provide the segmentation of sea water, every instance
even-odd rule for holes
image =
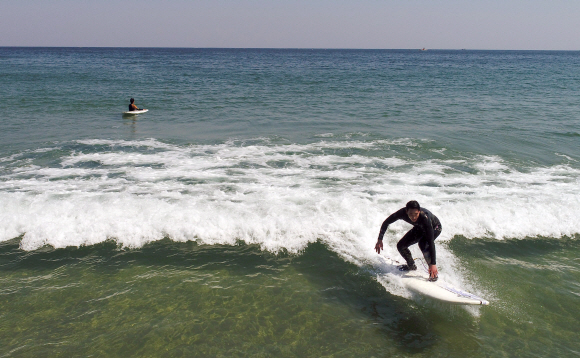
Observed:
[[[580,52],[202,49],[39,48],[0,48],[0,357],[72,356],[143,357],[241,356],[424,357],[570,357],[580,355],[580,219]],[[382,256],[401,260],[394,245],[411,226],[399,221],[385,235],[385,251],[378,256],[374,247],[382,220],[414,199],[441,219],[443,231],[437,242],[437,264],[442,279],[490,301],[490,306],[466,309],[430,301],[405,290]],[[122,117],[132,96],[146,114]]]

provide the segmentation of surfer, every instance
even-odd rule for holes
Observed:
[[[140,110],[134,103],[134,98],[131,98],[130,100],[129,111],[133,111]]]
[[[417,242],[429,267],[429,274],[430,280],[437,281],[438,274],[434,241],[441,233],[442,227],[439,219],[428,210],[420,207],[419,203],[413,200],[408,202],[405,207],[390,215],[382,224],[375,249],[378,254],[383,248],[383,237],[389,225],[399,220],[403,220],[412,225],[414,227],[404,235],[397,244],[397,248],[401,255],[406,260],[407,264],[399,267],[399,270],[403,271],[416,270],[417,268],[408,247]]]

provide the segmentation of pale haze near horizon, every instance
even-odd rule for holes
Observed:
[[[444,49],[551,50],[580,50],[580,0],[556,0],[550,1],[528,0],[492,0],[470,1],[448,0],[362,0],[358,1],[248,0],[200,0],[196,1],[174,0],[116,0],[89,1],[75,0],[0,0],[0,46],[132,47],[303,48],[402,49],[417,48]]]

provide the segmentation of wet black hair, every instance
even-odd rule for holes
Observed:
[[[420,206],[418,202],[414,200],[410,201],[406,204],[406,210],[415,209],[420,210]]]
[[[130,101],[131,104],[134,103],[134,98],[131,98]]]

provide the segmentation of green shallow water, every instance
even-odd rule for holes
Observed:
[[[1,290],[0,357],[70,356],[145,357],[239,356],[382,357],[483,357],[576,356],[579,348],[576,338],[579,329],[577,308],[580,276],[580,261],[569,255],[579,249],[579,240],[479,241],[456,238],[449,243],[459,258],[471,257],[469,278],[484,286],[493,295],[490,306],[467,310],[418,299],[410,300],[390,294],[377,282],[369,270],[346,262],[320,243],[311,244],[301,255],[275,254],[261,251],[256,245],[220,246],[202,246],[191,242],[177,243],[165,240],[132,250],[120,249],[113,242],[72,249],[45,249],[29,252],[18,249],[18,239],[3,243],[0,249]]]

